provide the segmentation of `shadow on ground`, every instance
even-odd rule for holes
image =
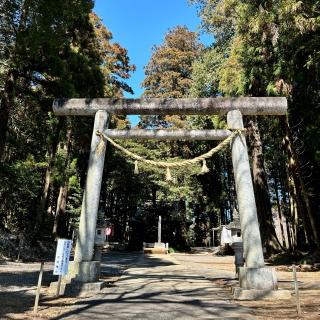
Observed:
[[[7,314],[20,314],[29,310],[33,307],[35,296],[35,290],[38,282],[39,270],[31,270],[29,269],[39,268],[40,264],[33,265],[22,263],[7,263],[2,261],[0,266],[6,268],[2,270],[0,268],[0,319],[7,318]],[[136,261],[139,256],[139,253],[126,253],[124,254],[114,253],[103,254],[103,260],[101,268],[102,277],[107,277],[120,276],[125,268]],[[50,283],[57,280],[58,277],[53,275],[52,270],[44,270],[42,281],[42,287],[44,288],[49,287]],[[48,298],[43,301],[53,300],[56,298]],[[10,266],[12,266],[12,270],[10,273]]]
[[[0,272],[0,319],[4,319],[7,314],[11,313],[15,314],[22,313],[28,310],[33,306],[35,297],[34,295],[36,286],[38,281],[39,271],[22,271],[20,272]],[[57,277],[52,275],[52,271],[44,271],[43,276],[42,287],[48,287],[51,281],[56,281]]]
[[[74,304],[69,304],[70,310],[53,318],[54,320],[65,319],[161,319],[209,319],[213,318],[226,319],[250,319],[249,309],[238,306],[230,302],[230,289],[215,286],[209,281],[176,263],[171,259],[164,259],[160,257],[137,254],[131,261],[130,268],[123,272],[123,277],[116,281],[114,287],[108,288],[94,297],[78,301]],[[119,263],[119,256],[115,255],[113,260],[112,255],[106,255],[104,263]],[[225,281],[229,280],[222,277],[216,280]],[[128,258],[124,254],[123,259],[128,262]]]

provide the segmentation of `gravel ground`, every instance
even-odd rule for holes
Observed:
[[[195,272],[211,280],[215,284],[225,287],[235,286],[237,282],[234,277],[235,273],[234,262],[234,256],[214,256],[211,254],[197,254],[193,255],[187,254],[174,254],[174,258],[182,264],[186,265]],[[313,272],[297,272],[297,277],[299,285],[302,314],[304,319],[316,320],[320,320],[320,270]],[[278,319],[298,319],[296,309],[296,301],[294,293],[291,300],[265,301],[237,301],[236,303],[240,306],[251,308],[251,314],[260,320],[272,320],[276,317]],[[275,267],[277,271],[279,289],[293,290],[292,272],[283,270],[290,269],[285,266],[281,265]]]
[[[39,273],[40,263],[30,263],[0,262],[0,319],[64,319],[59,316],[76,308],[82,300],[77,298],[54,298],[47,293],[47,289],[51,281],[55,281],[57,277],[52,275],[53,262],[46,262],[43,280],[43,284],[39,315],[35,317],[32,313],[35,291]],[[220,257],[209,254],[173,254],[170,259],[174,259],[179,264],[194,274],[198,275],[211,281],[213,287],[218,287],[228,290],[236,283],[234,276],[233,256]],[[320,271],[316,272],[297,272],[299,283],[303,318],[313,320],[320,319]],[[257,319],[290,319],[297,319],[294,295],[290,301],[249,301],[243,302],[233,301],[241,307],[250,309],[250,314]],[[141,255],[134,253],[111,253],[104,254],[102,266],[102,279],[119,286],[121,281],[117,284],[118,279],[125,271],[135,267],[135,263],[141,260]],[[293,289],[292,272],[281,271],[287,269],[282,266],[277,266],[279,283],[280,288]]]
[[[35,289],[38,281],[38,277],[40,268],[40,263],[27,263],[8,262],[0,264],[0,293],[8,292],[31,291]],[[48,262],[44,264],[43,285],[46,286],[57,277],[52,275],[53,264],[52,262]]]
[[[32,319],[36,318],[32,314],[40,267],[40,263],[23,263],[3,261],[0,264],[0,319]],[[36,319],[49,319],[56,315],[60,314],[64,310],[64,306],[68,304],[73,304],[80,299],[70,298],[63,298],[55,299],[48,294],[48,287],[52,281],[57,281],[58,277],[53,275],[53,262],[45,262],[42,284],[41,294],[40,309],[47,310],[43,316],[37,316]],[[134,253],[130,254],[114,253],[111,252],[104,254],[101,266],[101,279],[110,282],[116,281],[126,268],[138,258],[138,254]]]

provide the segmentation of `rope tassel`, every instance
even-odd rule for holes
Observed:
[[[201,172],[202,173],[204,174],[209,172],[209,168],[207,167],[206,160],[203,160],[203,162]]]
[[[172,182],[172,177],[171,172],[169,167],[167,167],[166,172],[166,181],[170,182],[171,180]]]
[[[139,174],[139,171],[138,162],[136,159],[135,163],[134,174],[137,175]]]

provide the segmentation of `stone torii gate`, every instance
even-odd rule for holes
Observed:
[[[175,139],[196,140],[223,140],[232,134],[230,130],[111,130],[107,128],[111,114],[126,115],[173,115],[177,114],[190,115],[220,115],[227,114],[227,124],[230,129],[244,129],[242,115],[257,115],[280,116],[287,114],[287,98],[275,97],[220,98],[172,99],[153,98],[137,99],[59,99],[54,101],[53,109],[56,116],[90,116],[95,117],[88,168],[87,177],[84,193],[74,261],[69,271],[69,277],[76,277],[77,281],[85,283],[92,283],[99,279],[100,261],[93,261],[96,225],[105,155],[105,151],[97,153],[96,151],[100,138],[95,134],[98,130],[110,138],[125,139],[123,138],[171,140]],[[274,269],[265,267],[251,174],[245,135],[241,133],[232,140],[231,145],[232,157],[244,250],[245,267],[240,268],[239,272],[240,292],[250,290],[277,290],[277,281]],[[239,296],[239,292],[234,294]]]

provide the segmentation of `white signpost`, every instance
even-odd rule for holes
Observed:
[[[55,275],[66,275],[68,271],[68,269],[70,254],[72,246],[72,240],[60,239],[58,239],[57,247],[56,252],[54,268],[53,273]]]
[[[53,272],[54,275],[59,275],[59,277],[57,287],[57,291],[56,296],[59,296],[60,291],[61,281],[62,275],[66,275],[68,272],[68,268],[70,256],[70,254],[72,246],[72,240],[62,239],[58,239],[57,247],[56,251],[55,262]]]

